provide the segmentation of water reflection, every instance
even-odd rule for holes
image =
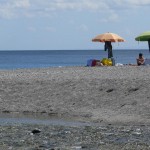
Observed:
[[[54,125],[71,126],[88,126],[97,125],[94,123],[82,122],[70,120],[64,119],[63,117],[54,115],[55,116],[48,116],[47,114],[43,114],[43,115],[34,113],[30,114],[30,113],[25,114],[17,113],[0,113],[0,125],[17,124],[39,124],[43,125],[41,124],[48,125]]]

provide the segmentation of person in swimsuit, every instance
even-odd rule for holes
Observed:
[[[138,66],[143,65],[144,65],[145,61],[145,60],[142,53],[139,53],[139,57],[137,59],[137,64]]]

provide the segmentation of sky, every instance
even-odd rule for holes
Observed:
[[[104,48],[104,44],[99,42],[92,42],[91,40],[96,36],[103,33],[110,32],[115,33],[124,38],[127,41],[118,43],[113,43],[113,49],[148,49],[148,45],[147,42],[139,42],[135,41],[135,37],[142,33],[146,31],[150,31],[150,21],[149,17],[150,11],[150,0],[0,0],[0,50],[89,50],[100,49],[100,50]]]

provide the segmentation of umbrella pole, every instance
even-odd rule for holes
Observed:
[[[149,51],[150,53],[150,40],[148,40]]]
[[[109,42],[108,49],[108,58],[112,58],[113,56],[112,47],[111,42]]]
[[[113,56],[113,54],[112,49],[108,49],[108,58],[112,58]]]

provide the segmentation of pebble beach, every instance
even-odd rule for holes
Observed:
[[[21,123],[11,123],[1,124],[0,129],[1,135],[0,146],[4,149],[10,149],[19,150],[21,149],[34,150],[41,149],[39,150],[54,149],[64,150],[89,149],[93,150],[102,149],[122,149],[150,149],[150,145],[148,141],[150,125],[150,108],[150,95],[149,91],[150,87],[150,66],[132,66],[124,65],[126,66],[96,67],[56,67],[37,69],[0,70],[0,111],[4,116],[8,114],[17,114],[19,117],[29,115],[33,116],[35,115],[46,116],[47,120],[54,118],[84,123],[92,123],[94,124],[79,126],[69,125],[65,126],[61,125],[52,125],[33,123],[35,124]],[[41,133],[34,134],[31,132],[38,128]]]

